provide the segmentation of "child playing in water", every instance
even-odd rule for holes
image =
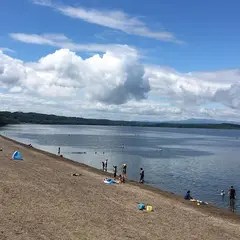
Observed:
[[[143,168],[140,168],[140,181],[138,182],[143,183],[144,183],[144,172]]]
[[[119,176],[119,181],[120,183],[124,183],[125,181],[125,180],[124,176],[120,175]]]
[[[184,197],[185,200],[189,200],[193,199],[190,194],[190,191],[187,191],[186,195]]]
[[[221,190],[222,201],[224,199],[225,195],[225,191],[223,190]]]

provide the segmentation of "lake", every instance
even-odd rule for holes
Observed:
[[[66,157],[92,166],[97,168],[101,168],[101,162],[108,158],[108,171],[113,172],[113,165],[117,165],[120,171],[122,163],[127,163],[128,178],[138,180],[140,167],[143,167],[145,171],[145,179],[146,183],[170,192],[176,193],[183,196],[187,190],[191,190],[192,194],[194,198],[213,203],[221,207],[227,208],[228,204],[228,196],[223,201],[219,193],[223,189],[226,193],[232,184],[238,193],[240,189],[238,185],[240,182],[240,130],[194,129],[181,129],[142,127],[108,126],[90,126],[46,125],[23,124],[21,125],[9,125],[0,129],[0,134],[28,144],[30,143],[35,147],[57,154],[58,147],[61,147],[61,153]],[[237,210],[240,211],[240,200],[237,204]]]

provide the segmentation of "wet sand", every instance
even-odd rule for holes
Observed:
[[[67,239],[115,240],[122,239],[149,239],[153,240],[166,239],[240,239],[240,217],[229,212],[212,206],[200,206],[183,200],[182,197],[130,181],[124,184],[112,185],[103,184],[103,179],[109,175],[99,170],[35,149],[5,138],[0,137],[0,147],[4,148],[0,153],[0,239],[21,239],[25,240],[44,239]],[[139,201],[153,206],[154,211],[148,213],[137,210]],[[23,156],[23,161],[11,161],[11,155],[15,150],[19,150]],[[73,173],[80,173],[81,176],[72,176]]]

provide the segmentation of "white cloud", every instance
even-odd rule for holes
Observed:
[[[159,40],[178,43],[183,43],[176,39],[173,33],[165,31],[154,31],[150,30],[144,22],[140,20],[136,17],[132,17],[125,13],[121,11],[113,10],[106,10],[102,11],[94,9],[88,9],[81,7],[74,7],[70,6],[53,4],[50,0],[33,0],[33,3],[39,5],[44,6],[51,7],[55,9],[64,15],[73,18],[80,19],[86,22],[106,27],[113,29],[119,30],[128,34],[145,37],[151,38]]]
[[[222,86],[226,85],[226,87],[230,86],[228,85],[234,83],[239,80],[240,70],[240,69],[230,69],[228,70],[222,70],[211,72],[200,72],[188,73],[189,76],[195,77],[199,79],[203,79],[208,82],[211,82],[217,84],[221,84]]]
[[[19,78],[19,76],[24,76],[25,72],[25,69],[23,65],[23,62],[20,60],[12,58],[9,56],[0,51],[0,87],[6,88],[7,87],[13,87],[18,82]]]
[[[156,105],[154,102],[150,110],[149,108],[149,101],[137,102],[131,102],[121,105],[112,105],[101,103],[93,103],[88,101],[76,100],[77,99],[71,100],[59,101],[59,99],[51,100],[34,96],[30,96],[22,93],[16,94],[1,94],[0,92],[1,110],[6,111],[13,111],[36,112],[50,114],[55,114],[69,116],[79,116],[93,118],[108,118],[118,120],[118,119],[129,120],[154,120],[175,118],[179,117],[178,109],[172,109],[165,106],[161,106],[160,104]]]
[[[10,88],[9,92],[12,93],[20,93],[22,90],[23,89],[19,86],[12,86],[14,87]]]
[[[90,79],[94,84],[94,89],[87,84],[80,86],[86,90],[85,96],[93,100],[97,100],[105,102],[114,101],[112,102],[120,104],[130,99],[132,93],[136,99],[143,99],[151,87],[151,93],[162,97],[166,97],[180,106],[189,105],[198,105],[210,101],[219,101],[227,105],[233,107],[237,105],[236,100],[230,101],[231,97],[220,100],[221,95],[219,91],[223,90],[227,91],[233,84],[239,80],[240,71],[237,69],[212,72],[206,72],[182,73],[178,72],[173,69],[149,65],[143,66],[138,61],[140,55],[135,48],[130,47],[127,45],[116,45],[112,44],[102,45],[95,44],[91,45],[83,45],[74,43],[63,34],[42,34],[42,35],[18,33],[13,33],[9,35],[15,39],[27,43],[49,45],[59,47],[68,47],[73,51],[82,50],[86,50],[106,52],[102,57],[95,55],[79,63],[80,57],[70,57],[71,53],[68,52],[66,58],[61,50],[63,55],[59,57],[60,51],[41,59],[38,63],[26,64],[30,67],[34,69],[34,71],[28,68],[28,76],[32,77],[24,80],[43,78],[42,82],[46,84],[47,79],[58,78],[58,83],[52,84],[50,88],[43,85],[39,92],[46,95],[56,95],[67,96],[76,93],[76,89],[80,88],[79,79]],[[60,66],[66,71],[64,74],[72,75],[67,77],[68,83],[64,80],[67,78],[61,72],[61,79],[56,73],[59,74],[59,69],[54,73],[44,72],[40,68],[51,68],[52,64]],[[20,67],[15,72],[9,69],[12,74],[16,72],[19,76],[19,71],[27,71]],[[125,78],[124,84],[120,82],[116,85],[116,81]],[[127,92],[125,88],[133,89],[125,95],[126,91]],[[35,69],[41,72],[36,77]],[[138,80],[139,78],[147,81],[142,81],[142,86]],[[104,85],[98,78],[104,79]],[[33,84],[33,80],[30,81],[29,87]],[[60,91],[62,87],[66,87],[64,91]],[[77,82],[73,83],[73,79],[77,79]],[[69,63],[68,57],[72,59]],[[51,82],[56,80],[48,80]],[[81,66],[81,71],[78,66]],[[150,82],[150,87],[147,83]],[[13,82],[13,75],[11,77]]]
[[[97,52],[105,52],[109,50],[112,51],[118,51],[119,53],[123,52],[124,53],[128,52],[130,54],[136,54],[136,50],[132,47],[127,46],[129,45],[111,44],[79,44],[75,43],[70,39],[63,34],[44,34],[40,35],[34,34],[16,33],[12,33],[11,32],[10,37],[16,40],[26,43],[32,44],[45,45],[52,46],[58,48],[66,48],[76,52],[80,51]]]
[[[32,111],[89,117],[100,117],[116,119],[149,120],[181,119],[191,117],[205,117],[226,119],[230,118],[235,120],[239,118],[240,100],[240,73],[237,69],[222,71],[220,75],[217,71],[214,79],[214,73],[181,73],[171,69],[163,68],[159,66],[144,65],[139,60],[138,54],[132,54],[116,51],[108,51],[101,56],[96,54],[86,59],[67,49],[60,49],[53,53],[43,57],[36,62],[25,62],[0,52],[0,97],[1,109]],[[212,106],[207,104],[216,102],[222,107]],[[226,76],[231,76],[230,80]]]
[[[33,3],[38,5],[45,6],[51,6],[52,5],[51,0],[32,0]]]
[[[78,116],[88,118],[106,118],[118,120],[120,119],[125,120],[148,120],[156,121],[175,120],[193,118],[212,118],[224,120],[230,120],[239,121],[240,115],[238,110],[227,108],[216,109],[200,107],[196,107],[191,109],[186,108],[182,109],[177,107],[167,106],[167,105],[146,100],[139,102],[131,102],[121,105],[110,105],[102,103],[94,103],[89,101],[75,100],[60,101],[59,99],[49,100],[49,99],[28,95],[22,93],[16,94],[4,94],[0,93],[1,110],[6,111],[13,111],[36,112],[50,114],[55,114],[69,116]]]
[[[9,52],[14,53],[15,51],[9,48],[4,47],[0,47],[0,51],[5,52]]]
[[[181,73],[176,71],[172,69],[155,66],[147,65],[145,68],[145,76],[150,82],[151,87],[155,93],[169,98],[169,99],[180,100],[181,104],[194,105],[199,105],[207,101],[214,101],[216,92],[220,90],[227,90],[231,87],[232,81],[228,81],[229,78],[225,79],[226,74],[222,74],[216,73],[218,79],[211,79],[215,81],[210,81],[209,77],[206,77],[207,74],[203,73],[194,74],[185,73]],[[239,73],[238,78],[240,80],[240,75]],[[214,71],[210,74],[214,75]],[[231,73],[231,70],[227,71]],[[236,81],[237,77],[238,76],[235,76]]]
[[[10,57],[2,53],[0,55],[0,86],[10,89],[15,86],[21,87],[31,92],[36,92],[42,96],[63,97],[72,97],[77,95],[84,88],[85,97],[94,101],[99,101],[108,103],[121,104],[126,102],[131,99],[142,100],[150,89],[148,79],[143,79],[144,67],[138,61],[137,56],[131,55],[117,55],[113,52],[106,52],[101,58],[98,54],[85,60],[78,56],[72,52],[66,49],[61,49],[40,59],[37,63],[25,63],[19,60]]]
[[[240,109],[240,78],[239,81],[231,85],[229,88],[225,89],[220,89],[216,92],[214,96],[214,100],[217,101],[224,103],[225,105],[235,109]],[[240,77],[240,72],[239,75]]]

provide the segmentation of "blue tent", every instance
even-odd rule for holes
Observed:
[[[19,151],[15,151],[12,156],[12,159],[15,160],[22,160],[23,159],[21,153]]]

